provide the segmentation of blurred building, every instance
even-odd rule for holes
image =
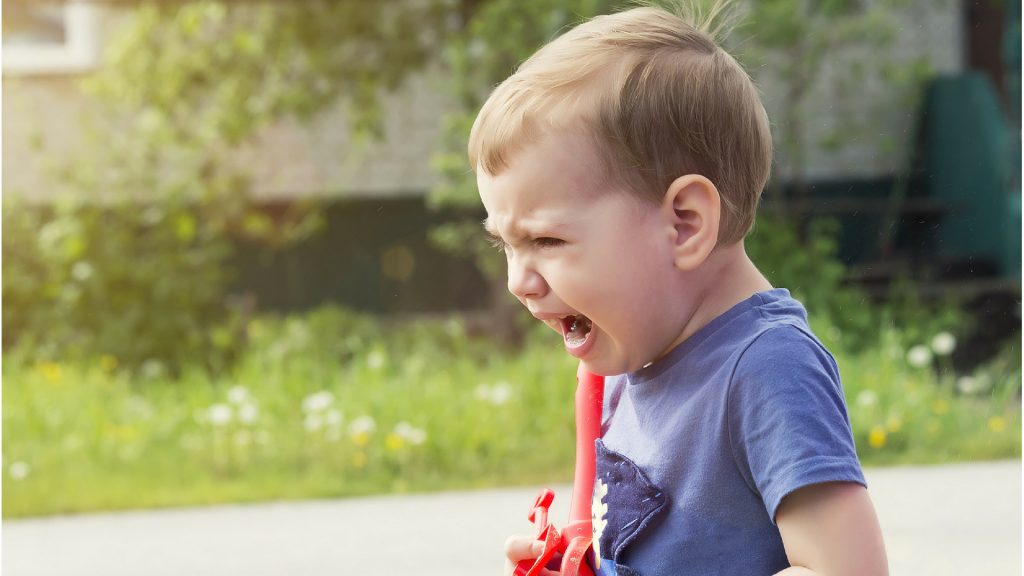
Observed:
[[[790,209],[839,217],[845,224],[842,255],[865,282],[889,276],[891,267],[906,269],[896,252],[916,258],[923,252],[943,250],[979,234],[981,219],[1008,218],[984,227],[998,232],[968,255],[989,277],[1020,278],[1020,142],[1020,3],[979,0],[921,0],[907,9],[905,22],[899,22],[893,51],[908,58],[925,57],[943,84],[931,89],[923,108],[881,108],[877,104],[893,97],[884,81],[857,86],[856,93],[828,80],[847,64],[840,58],[828,64],[804,111],[808,142],[826,141],[830,134],[849,125],[869,129],[851,133],[842,147],[812,146],[805,163],[811,198]],[[350,140],[342,107],[326,111],[312,123],[280,122],[239,153],[240,163],[251,168],[257,198],[269,203],[285,203],[310,196],[328,203],[328,232],[320,237],[285,254],[243,256],[241,281],[257,292],[263,305],[279,308],[303,307],[330,300],[380,312],[482,306],[486,300],[482,279],[470,263],[455,260],[430,247],[425,231],[436,218],[427,209],[422,198],[438,182],[430,161],[441,137],[439,120],[452,106],[439,79],[423,74],[387,100],[384,139],[357,150]],[[78,116],[89,113],[88,102],[79,94],[78,81],[95,69],[105,44],[132,2],[7,3],[4,7],[3,72],[3,194],[45,202],[53,196],[43,157],[68,153],[82,144]],[[964,127],[927,119],[953,115],[977,131],[975,139],[1016,141],[1016,164],[997,174],[983,193],[934,184],[922,153],[931,150],[934,157],[960,157],[955,142],[934,139]],[[787,100],[786,86],[778,78],[759,76],[768,109],[776,123]],[[961,168],[942,162],[954,179],[989,171],[985,153]],[[884,247],[877,239],[887,217],[895,214],[897,231]],[[951,249],[949,271],[965,256]],[[964,215],[974,204],[985,204],[982,215]],[[892,197],[895,184],[907,182],[901,197]],[[897,153],[908,140],[915,154]]]

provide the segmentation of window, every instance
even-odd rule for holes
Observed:
[[[87,2],[73,0],[65,2],[41,1],[9,1],[3,6],[3,73],[8,74],[48,74],[75,73],[89,70],[96,65],[98,52],[98,20],[96,7]]]

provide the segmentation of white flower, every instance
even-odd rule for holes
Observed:
[[[88,263],[83,261],[79,261],[72,266],[71,273],[72,277],[79,282],[86,282],[93,274],[93,267]]]
[[[378,350],[374,350],[368,354],[367,359],[367,363],[368,367],[372,370],[378,370],[384,366],[386,362],[386,358],[384,354]]]
[[[878,399],[877,395],[874,391],[868,390],[862,390],[857,396],[856,400],[857,404],[864,407],[868,407],[872,406],[876,404]]]
[[[329,428],[325,434],[324,433],[324,438],[328,441],[333,443],[338,441],[341,439],[342,433],[340,429],[336,428]]]
[[[231,407],[225,404],[218,403],[209,407],[207,414],[208,419],[210,423],[216,426],[223,426],[229,424],[232,419],[232,411]]]
[[[227,395],[229,402],[236,404],[243,404],[249,399],[250,395],[248,390],[245,386],[239,385],[235,385],[228,390]]]
[[[31,471],[31,469],[29,465],[23,461],[15,461],[9,468],[9,474],[13,480],[21,480],[28,476]]]
[[[314,432],[318,430],[323,427],[323,418],[319,415],[314,413],[307,415],[304,421],[304,427],[307,432]]]
[[[144,421],[148,421],[152,419],[154,415],[154,410],[150,403],[144,398],[140,396],[134,395],[128,399],[127,409],[137,418]]]
[[[496,405],[503,405],[511,398],[512,392],[512,387],[506,382],[499,382],[491,389],[491,402]]]
[[[339,428],[343,421],[343,417],[341,413],[336,409],[329,409],[325,415],[325,421],[327,425],[332,428]]]
[[[931,350],[927,347],[922,345],[916,345],[909,350],[907,354],[907,362],[913,367],[918,368],[922,368],[927,366],[931,363],[933,358]]]
[[[352,436],[357,436],[372,433],[376,428],[376,424],[373,418],[369,416],[361,416],[352,421],[348,428],[349,432]]]
[[[238,419],[243,424],[250,425],[256,422],[259,416],[259,409],[257,405],[251,402],[241,404],[238,409]]]
[[[309,413],[313,413],[322,411],[328,408],[334,401],[334,396],[330,392],[325,390],[310,395],[304,398],[303,403],[303,411]]]
[[[147,359],[142,364],[140,370],[142,376],[146,379],[155,379],[164,375],[164,365],[159,360],[151,359]]]
[[[413,426],[407,422],[402,421],[395,425],[394,434],[402,438],[410,444],[413,445],[418,445],[424,443],[427,436],[425,430]]]
[[[939,356],[945,356],[951,354],[954,350],[956,346],[956,340],[953,335],[947,332],[941,332],[932,339],[931,346],[932,350]]]
[[[980,379],[970,376],[964,376],[957,379],[956,386],[959,392],[963,394],[969,395],[981,392],[986,388],[986,383],[984,379]]]
[[[483,384],[479,385],[475,390],[475,396],[482,401],[498,406],[504,405],[511,398],[513,390],[511,385],[506,382],[499,382],[494,385],[490,386]]]

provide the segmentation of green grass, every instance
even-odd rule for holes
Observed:
[[[9,353],[3,362],[3,516],[11,517],[215,503],[336,497],[383,493],[571,481],[573,454],[572,401],[575,363],[549,335],[537,335],[519,355],[505,354],[483,339],[468,335],[457,321],[408,324],[386,330],[366,319],[332,309],[284,319],[263,318],[248,325],[249,350],[230,371],[217,377],[194,367],[173,378],[158,364],[150,364],[134,375],[116,368],[116,359],[107,357],[83,364],[28,363]],[[866,466],[1021,457],[1020,347],[1010,348],[999,360],[975,373],[970,395],[958,392],[950,372],[910,366],[896,334],[883,335],[877,349],[857,355],[842,354],[841,336],[827,327],[818,327],[839,360],[858,446]]]

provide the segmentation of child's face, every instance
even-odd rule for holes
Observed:
[[[603,182],[598,157],[584,137],[573,135],[552,135],[515,153],[510,166],[494,177],[478,170],[478,189],[488,215],[485,227],[505,251],[508,264],[508,289],[536,317],[561,334],[567,352],[581,359],[590,372],[607,375],[636,370],[666,353],[680,333],[680,277],[673,260],[672,225],[656,204],[644,204]]]

